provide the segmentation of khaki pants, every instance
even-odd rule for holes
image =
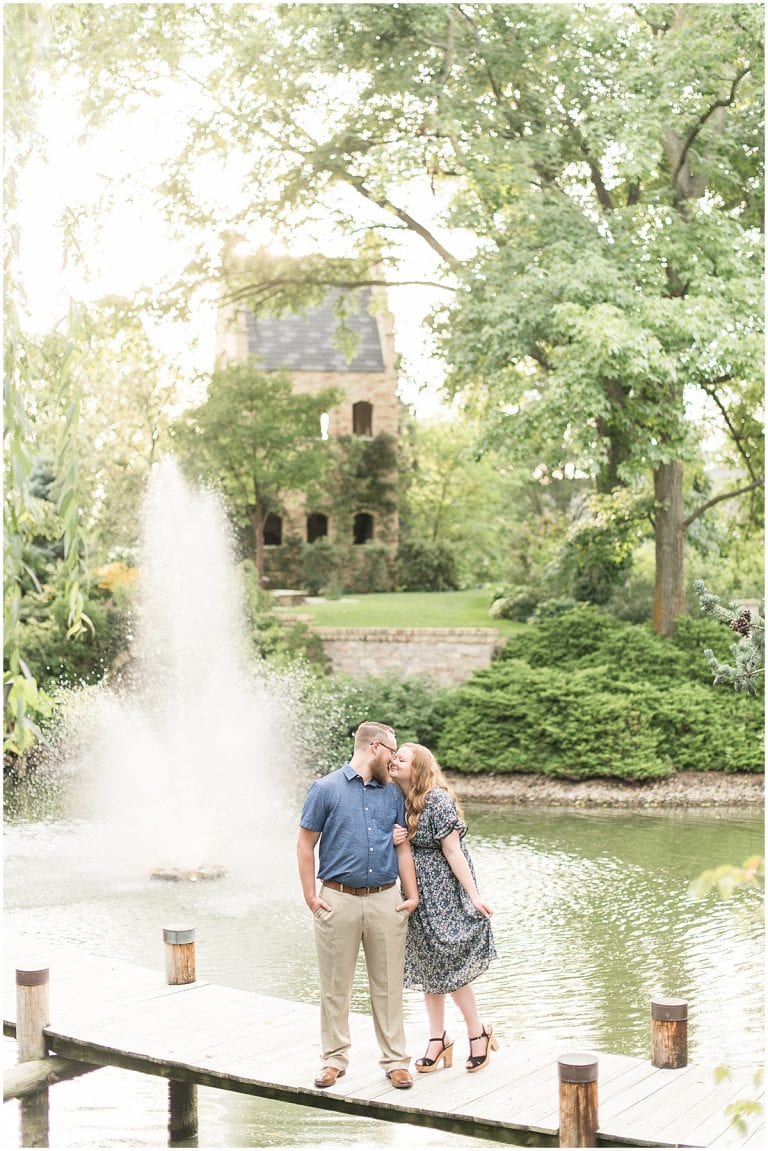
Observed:
[[[364,950],[375,1033],[381,1050],[380,1065],[387,1071],[397,1067],[407,1067],[410,1060],[406,1050],[403,1016],[403,964],[408,918],[408,912],[398,912],[394,909],[402,900],[398,886],[365,897],[342,893],[322,886],[319,894],[332,910],[317,909],[314,918],[314,934],[318,960],[321,1006],[321,1036],[323,1065],[345,1070],[349,1062],[350,1035],[349,1028],[350,1001],[357,959],[361,943]]]

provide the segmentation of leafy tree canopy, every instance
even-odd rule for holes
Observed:
[[[225,366],[213,373],[205,401],[182,415],[173,428],[173,441],[185,466],[198,478],[214,483],[225,496],[237,522],[252,529],[255,538],[257,571],[263,576],[263,528],[268,515],[281,513],[286,497],[299,492],[311,496],[319,495],[330,459],[329,443],[321,439],[321,415],[339,403],[339,394],[330,388],[315,395],[293,393],[290,377],[280,374],[261,374],[250,363]]]

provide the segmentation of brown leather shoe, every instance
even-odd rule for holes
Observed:
[[[413,1086],[413,1080],[411,1075],[406,1069],[396,1068],[386,1072],[386,1076],[391,1082],[393,1087],[400,1089],[406,1089]]]
[[[325,1066],[314,1080],[314,1085],[318,1088],[328,1088],[333,1086],[338,1078],[344,1077],[345,1071],[331,1066]]]

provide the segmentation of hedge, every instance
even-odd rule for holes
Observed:
[[[645,626],[623,623],[587,605],[513,635],[492,667],[476,674],[454,693],[437,743],[436,754],[445,767],[465,772],[536,773],[572,779],[607,777],[641,780],[686,771],[762,772],[764,768],[763,737],[763,700],[712,686],[712,677],[703,654],[704,646],[728,646],[728,634],[714,621],[681,621],[674,640],[662,639]]]

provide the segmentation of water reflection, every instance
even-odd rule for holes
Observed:
[[[649,1000],[655,994],[679,995],[690,1003],[689,1055],[696,1063],[757,1067],[763,1052],[763,928],[744,901],[692,900],[687,889],[702,869],[763,852],[763,816],[756,812],[620,812],[467,807],[472,851],[483,891],[496,906],[495,931],[500,958],[476,986],[484,1017],[495,1024],[502,1039],[558,1038],[572,1049],[600,1049],[647,1057],[650,1043]],[[318,1001],[312,927],[294,872],[279,866],[251,875],[234,873],[216,883],[159,883],[141,875],[105,870],[103,859],[88,850],[88,825],[67,819],[30,820],[24,815],[5,829],[5,954],[12,959],[15,936],[31,936],[163,970],[162,926],[180,921],[195,924],[199,978],[311,1003]],[[357,1120],[207,1090],[200,1106],[200,1146],[412,1146],[414,1127]],[[165,1142],[166,1084],[123,1072],[105,1071],[55,1088],[51,1095],[51,1126],[60,1147],[109,1147],[118,1131],[136,1147],[162,1146]],[[419,1055],[426,1030],[421,995],[409,992],[405,999],[412,1054]],[[416,1142],[471,1147],[485,1142],[419,1129]],[[4,1108],[5,1146],[20,1146],[14,1104]],[[355,982],[353,1008],[368,1012],[367,987],[362,963]],[[457,1014],[448,1016],[463,1052],[463,1031]]]
[[[691,880],[704,869],[722,862],[738,862],[764,849],[761,816],[717,812],[631,813],[516,810],[509,815],[472,811],[473,848],[484,891],[491,892],[497,908],[496,931],[502,957],[482,986],[485,1002],[516,1039],[531,1035],[532,1030],[570,1039],[578,1044],[642,1056],[649,1050],[649,999],[655,994],[677,995],[690,1001],[690,1058],[703,1062],[753,1065],[761,1059],[763,1027],[762,926],[742,899],[694,901],[688,890]]]

